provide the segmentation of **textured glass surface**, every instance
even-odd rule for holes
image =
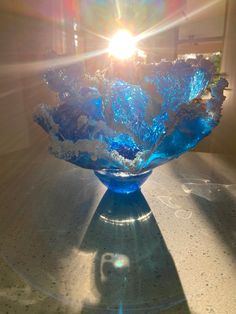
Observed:
[[[95,174],[106,187],[110,190],[117,193],[130,193],[135,191],[139,189],[141,185],[145,182],[150,175],[152,171],[147,171],[143,173],[135,174],[126,173],[120,172],[105,171],[101,170],[103,171],[95,171]]]
[[[86,74],[80,64],[61,69],[50,68],[45,74],[44,78],[49,87],[58,93],[61,102],[56,106],[40,105],[34,117],[36,122],[50,135],[51,141],[50,152],[59,158],[85,168],[136,174],[144,172],[168,161],[191,149],[203,138],[208,135],[218,123],[221,115],[221,106],[225,98],[223,94],[224,89],[228,84],[226,80],[221,78],[211,90],[211,98],[207,100],[201,100],[202,95],[213,78],[214,71],[212,64],[205,59],[199,58],[185,61],[163,62],[156,64],[145,65],[133,64],[130,68],[134,70],[127,74],[127,81],[114,73],[98,73],[93,76]]]

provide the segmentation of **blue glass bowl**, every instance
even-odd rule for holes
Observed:
[[[150,175],[151,169],[165,163],[195,147],[200,140],[209,134],[218,123],[221,116],[221,107],[225,98],[223,94],[224,88],[228,86],[228,82],[222,78],[211,88],[211,95],[209,99],[203,101],[202,97],[213,78],[214,70],[210,62],[201,58],[184,61],[166,62],[146,65],[134,64],[130,67],[132,71],[121,78],[115,71],[106,73],[98,72],[93,76],[86,74],[81,64],[74,65],[60,69],[52,68],[45,73],[44,79],[51,89],[58,93],[60,102],[57,106],[40,105],[34,115],[35,121],[49,134],[51,139],[50,152],[55,156],[81,167],[95,170],[96,176],[111,190],[121,193],[129,193],[138,189]]]

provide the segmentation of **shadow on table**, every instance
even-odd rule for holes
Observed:
[[[178,313],[185,314],[190,313],[176,268],[172,257],[168,250],[159,228],[145,199],[140,191],[127,195],[114,193],[107,191],[103,197],[87,230],[80,247],[82,251],[96,251],[95,264],[95,281],[96,287],[101,297],[100,303],[95,306],[89,304],[85,304],[81,313],[135,313]]]
[[[145,199],[140,191],[127,195],[117,194],[107,191],[100,202],[96,209],[97,200],[100,194],[98,184],[92,173],[82,169],[68,171],[56,172],[55,176],[49,173],[47,180],[33,183],[31,179],[24,188],[28,193],[17,193],[17,198],[11,204],[9,212],[5,211],[6,217],[5,221],[4,244],[0,253],[11,267],[32,286],[40,290],[43,294],[68,305],[68,313],[74,313],[73,309],[78,313],[105,314],[138,313],[142,314],[173,313],[186,314],[190,313],[175,265],[155,220]],[[43,310],[48,305],[47,301],[34,300],[35,304],[27,297],[27,301],[15,296],[17,307],[36,313],[36,306]],[[96,305],[90,304],[89,297],[93,289],[99,292]],[[77,302],[80,310],[82,301],[84,308],[80,311],[76,310]],[[12,305],[12,301],[6,296],[6,303]],[[54,313],[52,309],[47,308],[47,313]],[[82,253],[92,253],[87,255]]]

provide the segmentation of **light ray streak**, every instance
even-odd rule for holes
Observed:
[[[144,36],[150,32],[164,25],[166,25],[166,23],[168,23],[179,16],[179,15],[184,14],[184,7],[181,7],[181,8],[177,10],[173,13],[168,15],[166,18],[162,19],[160,23],[155,24],[149,28],[137,35],[136,38],[139,36]]]
[[[81,29],[88,33],[100,38],[106,40],[106,41],[110,41],[110,38],[101,34],[97,33],[86,28],[82,26],[81,25]]]
[[[143,50],[147,52],[159,51],[163,51],[170,48],[168,47],[170,46],[155,47],[149,47],[143,46],[139,46],[141,50]]]
[[[143,50],[146,55],[156,57],[157,55],[157,53],[161,53],[166,52],[169,48],[168,46],[164,47],[150,47],[148,48],[143,46],[139,48],[141,48],[141,50]]]
[[[120,2],[119,0],[115,0],[115,2],[117,13],[117,19],[119,19],[120,20],[122,16]]]
[[[108,48],[104,49],[102,49],[94,51],[83,53],[84,54],[70,56],[62,57],[40,61],[22,63],[8,64],[0,65],[0,76],[1,76],[19,73],[19,72],[25,74],[31,74],[34,72],[44,71],[51,67],[56,68],[58,68],[69,65],[84,61],[89,59],[97,57],[106,53],[108,53]]]
[[[162,22],[158,24],[155,25],[148,30],[147,30],[140,34],[136,36],[136,40],[139,41],[150,37],[161,33],[166,31],[177,26],[182,23],[191,18],[197,15],[203,11],[211,7],[217,3],[221,1],[222,0],[214,0],[199,8],[185,15],[180,17],[175,20],[167,19],[168,21]]]
[[[39,82],[29,85],[23,87],[23,86],[12,89],[10,89],[4,92],[0,93],[0,99],[4,98],[16,93],[26,90],[37,87],[41,85],[41,83],[37,83]]]

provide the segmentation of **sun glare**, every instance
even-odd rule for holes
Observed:
[[[110,41],[109,48],[109,54],[119,59],[123,60],[127,59],[131,57],[135,54],[136,50],[136,42],[135,37],[133,37],[131,33],[125,30],[119,30],[113,37]]]

